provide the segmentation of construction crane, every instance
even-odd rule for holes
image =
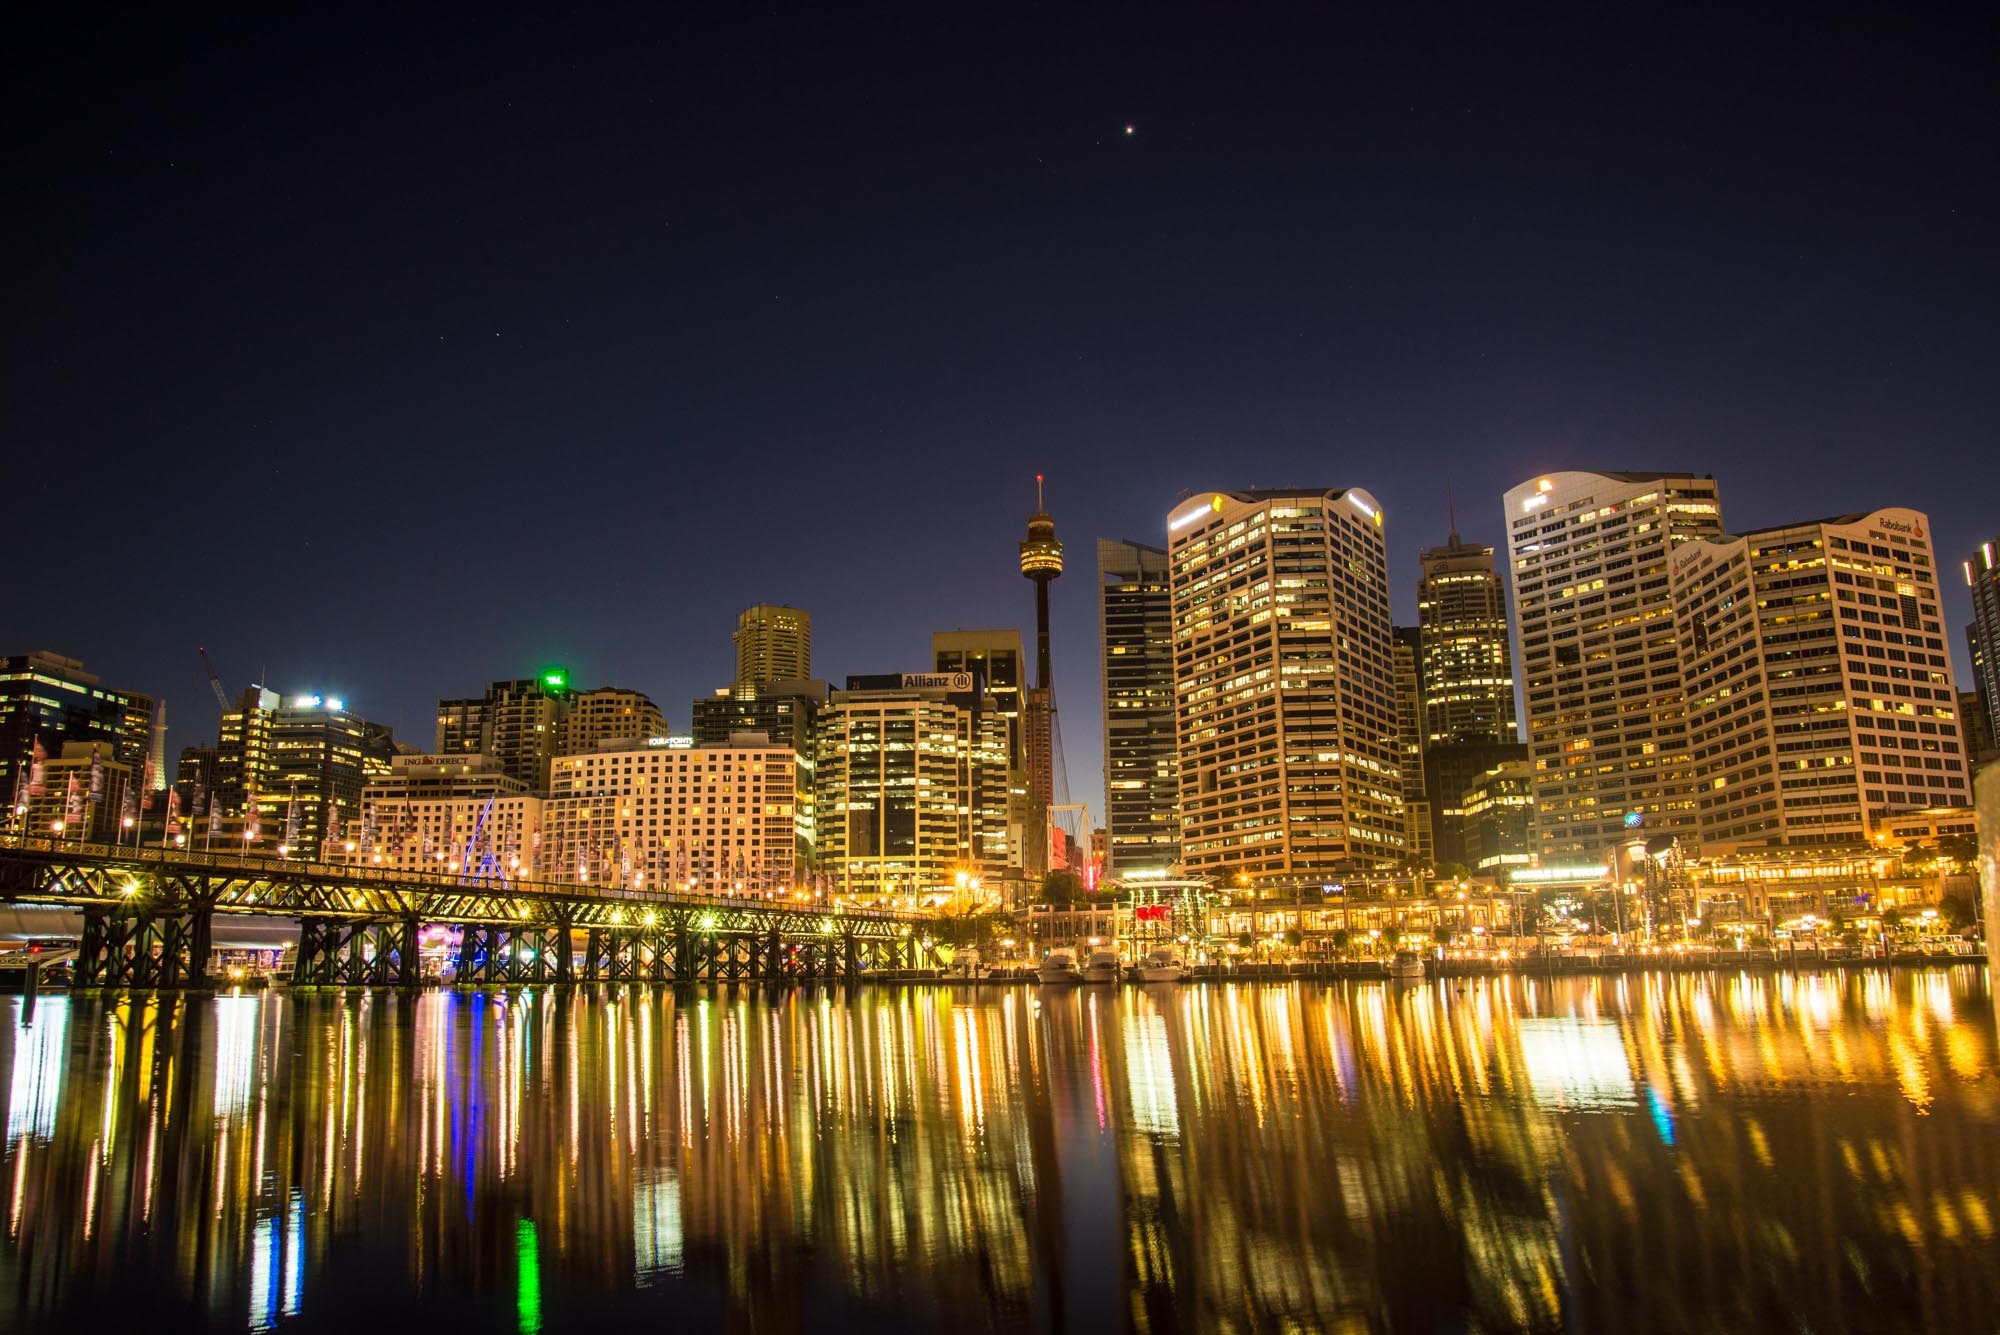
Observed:
[[[230,707],[230,703],[217,671],[214,667],[204,647],[199,647],[198,651],[208,682],[221,710],[227,712]]]

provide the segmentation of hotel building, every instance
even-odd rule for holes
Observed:
[[[1184,865],[1187,870],[1276,885],[1303,885],[1351,871],[1396,868],[1407,857],[1386,555],[1380,505],[1364,490],[1205,492],[1177,505],[1167,516]]]
[[[541,864],[543,878],[635,887],[681,888],[696,893],[787,894],[796,883],[798,831],[795,755],[789,745],[775,745],[760,734],[744,733],[718,745],[694,745],[685,737],[610,744],[599,750],[556,758],[543,817]]]
[[[1573,472],[1545,474],[1511,489],[1504,497],[1516,643],[1525,690],[1529,754],[1534,776],[1538,855],[1545,858],[1599,857],[1634,831],[1694,834],[1696,814],[1669,575],[1671,553],[1686,543],[1723,533],[1715,480],[1681,474]]]
[[[537,880],[544,802],[494,756],[457,753],[393,756],[387,774],[372,778],[363,788],[360,820],[346,831],[340,850],[328,859],[409,870],[422,868],[446,874]]]

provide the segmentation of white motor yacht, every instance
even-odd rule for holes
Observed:
[[[1082,980],[1087,983],[1115,983],[1120,981],[1123,969],[1121,959],[1116,949],[1098,948],[1092,951],[1082,971]]]
[[[1396,952],[1391,965],[1391,975],[1398,982],[1414,982],[1421,981],[1425,974],[1425,963],[1423,958],[1417,951],[1404,949]]]
[[[976,979],[985,977],[989,971],[976,947],[958,950],[953,960],[947,976],[959,978]]]
[[[1043,959],[1038,969],[1038,980],[1045,984],[1070,984],[1080,982],[1083,977],[1078,967],[1074,951],[1067,948],[1054,948]]]
[[[1176,945],[1169,944],[1156,947],[1147,954],[1135,968],[1140,982],[1149,983],[1183,981],[1192,975],[1189,966]]]

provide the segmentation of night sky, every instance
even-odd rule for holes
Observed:
[[[1658,22],[1426,8],[1402,26],[1329,8],[1298,24],[1221,8],[1203,20],[1153,11],[958,4],[869,19],[838,5],[779,15],[716,5],[451,16],[329,7],[308,18],[14,7],[5,34],[7,284],[0,485],[12,522],[0,652],[49,648],[170,702],[171,747],[213,739],[216,713],[195,654],[206,643],[229,685],[326,691],[428,747],[435,700],[561,662],[579,683],[643,688],[684,728],[690,700],[731,677],[734,614],[757,600],[809,608],[820,675],[925,669],[931,629],[1032,623],[1032,591],[1014,567],[1039,470],[1070,561],[1054,590],[1057,681],[1072,791],[1101,819],[1094,539],[1163,540],[1165,511],[1191,489],[1365,485],[1385,503],[1398,620],[1414,618],[1415,552],[1445,537],[1447,482],[1466,537],[1499,543],[1504,488],[1555,467],[1714,471],[1732,528],[1902,503],[1932,514],[1963,679],[1961,555],[2000,530],[1996,33],[1991,14],[1774,19],[1660,8]]]

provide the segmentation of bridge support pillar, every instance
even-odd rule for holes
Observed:
[[[420,946],[421,924],[416,916],[408,916],[403,919],[398,956],[397,983],[401,988],[412,989],[418,987],[421,982],[419,950]]]
[[[843,936],[844,975],[848,982],[858,981],[860,974],[860,969],[858,953],[858,944],[856,938],[850,933]]]
[[[573,934],[574,912],[565,908],[556,910],[554,925],[549,932],[550,946],[555,955],[554,963],[555,983],[567,986],[575,983],[573,952]]]

